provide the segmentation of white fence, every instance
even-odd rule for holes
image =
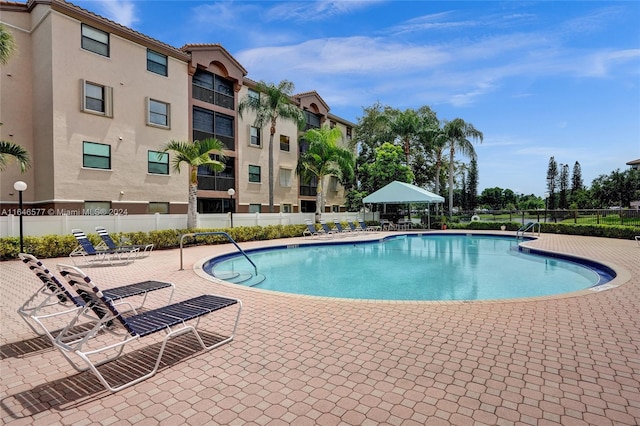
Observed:
[[[110,232],[145,232],[168,229],[186,229],[187,214],[155,214],[145,215],[72,215],[50,216],[23,216],[23,236],[61,235],[70,234],[72,229],[81,229],[88,233],[95,233],[95,226],[103,226]],[[233,213],[233,227],[279,225],[304,224],[305,219],[314,220],[314,213]],[[231,214],[198,214],[198,223],[197,228],[218,229],[231,227]],[[14,215],[0,216],[0,237],[19,237],[20,233],[19,216]],[[341,221],[352,220],[363,217],[362,213],[323,213],[322,218],[328,222],[337,219]],[[374,220],[374,213],[366,213],[366,220]]]

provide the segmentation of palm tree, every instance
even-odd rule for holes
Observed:
[[[12,34],[6,29],[4,25],[0,24],[0,65],[6,65],[9,59],[16,50],[16,46],[15,41]]]
[[[474,159],[477,157],[471,141],[468,139],[479,139],[481,143],[483,139],[483,134],[474,127],[471,123],[466,123],[462,118],[457,118],[445,124],[443,129],[449,144],[450,153],[449,160],[449,214],[451,218],[453,207],[453,191],[454,164],[455,152],[457,151]]]
[[[241,118],[245,110],[255,111],[256,116],[254,126],[261,129],[268,124],[270,125],[270,133],[268,149],[268,172],[269,194],[269,212],[274,213],[274,147],[273,149],[274,138],[278,118],[288,121],[295,122],[299,129],[305,125],[305,119],[301,110],[291,102],[291,98],[294,87],[294,83],[284,80],[277,85],[260,81],[256,86],[256,91],[261,95],[257,97],[249,94],[240,101],[238,108],[238,112]]]
[[[187,228],[192,229],[196,227],[197,197],[198,180],[197,177],[198,167],[203,166],[208,168],[213,171],[222,171],[225,167],[222,151],[224,147],[223,143],[214,138],[210,138],[200,141],[188,142],[172,140],[165,145],[162,152],[173,151],[175,155],[172,161],[173,170],[179,173],[182,164],[186,164],[189,168],[189,186],[188,205]],[[221,161],[212,159],[210,153],[218,153]]]
[[[444,152],[446,148],[448,140],[443,128],[439,127],[428,130],[428,136],[430,140],[430,146],[434,156],[435,174],[434,192],[440,196],[440,180],[441,170],[444,164]]]
[[[316,215],[319,219],[323,208],[324,201],[323,186],[323,181],[326,176],[335,176],[343,182],[351,180],[354,176],[355,160],[353,152],[339,145],[337,141],[342,140],[343,136],[339,128],[335,127],[331,129],[327,124],[318,129],[311,129],[304,134],[304,138],[309,144],[307,150],[300,156],[296,170],[297,174],[303,176],[316,176],[318,182],[316,200]]]
[[[11,142],[4,141],[0,141],[0,171],[6,170],[5,169],[8,164],[9,157],[15,158],[19,165],[21,172],[24,173],[26,169],[30,167],[30,157],[28,151],[21,146]]]
[[[408,109],[401,112],[393,118],[390,124],[391,130],[395,136],[399,138],[402,142],[405,157],[406,165],[410,167],[409,160],[410,154],[411,142],[417,135],[421,123],[419,117],[413,109]]]

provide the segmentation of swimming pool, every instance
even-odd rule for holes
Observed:
[[[581,261],[561,256],[544,256],[530,249],[520,250],[514,237],[463,234],[417,234],[395,236],[372,242],[349,242],[347,238],[334,243],[303,245],[292,247],[283,246],[246,251],[255,264],[260,275],[265,277],[263,282],[247,275],[253,268],[245,258],[236,253],[211,259],[202,266],[209,274],[228,281],[238,280],[243,285],[289,293],[344,298],[386,300],[484,300],[546,296],[576,291],[606,283],[616,275],[611,270],[594,262]]]

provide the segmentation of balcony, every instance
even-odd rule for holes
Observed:
[[[210,138],[215,138],[222,142],[226,150],[235,151],[235,141],[234,137],[225,136],[219,135],[197,130],[193,129],[193,140],[204,140]]]
[[[192,87],[192,94],[193,98],[198,100],[223,107],[229,109],[234,110],[234,97],[220,92],[216,92],[212,90],[193,84]]]
[[[198,175],[198,190],[205,190],[226,191],[231,188],[235,188],[235,179],[226,177],[214,176]]]

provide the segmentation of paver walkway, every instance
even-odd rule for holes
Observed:
[[[169,348],[160,371],[152,378],[116,394],[107,393],[91,373],[77,373],[45,339],[36,337],[14,312],[38,286],[33,276],[18,260],[0,263],[0,325],[1,329],[0,390],[2,417],[4,424],[150,424],[363,425],[386,424],[519,425],[640,425],[640,247],[633,241],[543,234],[532,246],[598,259],[619,271],[611,289],[573,297],[518,301],[459,303],[347,301],[279,294],[204,280],[192,268],[199,260],[229,250],[229,245],[186,248],[184,252],[185,270],[179,271],[179,250],[158,251],[128,266],[86,268],[96,282],[115,285],[152,278],[176,283],[176,301],[207,292],[241,298],[244,306],[236,340],[211,352],[194,352],[188,335]],[[141,363],[153,343],[143,339],[129,359]],[[243,248],[285,242],[281,241],[243,244]],[[70,259],[43,259],[49,267]]]

